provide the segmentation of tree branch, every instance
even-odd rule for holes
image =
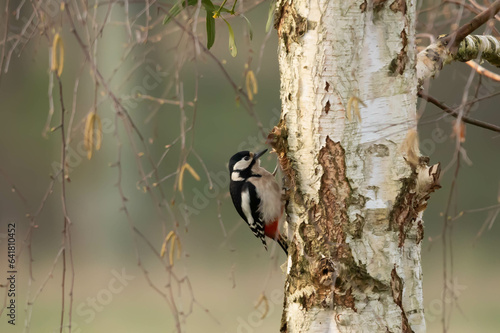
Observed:
[[[424,80],[434,76],[444,65],[454,61],[466,62],[475,59],[480,56],[495,66],[500,67],[500,43],[494,36],[468,36],[470,34],[490,19],[494,17],[500,10],[500,0],[496,0],[492,5],[472,19],[472,20],[449,35],[439,38],[436,42],[431,44],[417,55],[417,71],[418,85],[421,86]]]
[[[497,0],[492,4],[485,10],[479,14],[474,17],[471,21],[463,25],[454,32],[441,39],[442,44],[448,47],[452,53],[456,52],[461,42],[469,35],[485,23],[496,15],[500,9],[500,0]]]
[[[417,94],[419,97],[433,104],[447,113],[456,118],[458,118],[458,113],[450,108],[433,97],[426,94],[421,91],[420,90]],[[496,132],[500,133],[500,126],[498,126],[485,122],[479,120],[464,116],[461,117],[462,121],[469,124]]]

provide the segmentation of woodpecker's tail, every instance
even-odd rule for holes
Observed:
[[[281,247],[284,251],[287,256],[288,254],[288,245],[286,241],[282,236],[283,235],[279,234],[277,239],[276,240]]]

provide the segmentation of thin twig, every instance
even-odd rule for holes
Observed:
[[[462,6],[467,9],[471,12],[475,14],[479,14],[485,9],[484,7],[480,8],[474,5],[471,5],[467,3],[463,3],[463,0],[444,0],[446,3],[455,4],[459,6]],[[493,26],[491,27],[493,32],[495,36],[499,36],[500,32]],[[499,16],[495,14],[495,20],[499,21]],[[473,3],[472,0],[471,3]]]
[[[56,76],[58,80],[61,111],[61,169],[62,167],[61,174],[62,179],[61,182],[61,202],[62,206],[64,223],[63,232],[63,250],[62,254],[63,258],[62,287],[62,300],[61,321],[60,332],[62,333],[63,329],[65,306],[65,289],[66,267],[66,250],[68,250],[68,254],[71,273],[71,278],[69,294],[70,301],[69,302],[69,317],[68,319],[69,333],[71,333],[72,312],[73,300],[74,276],[74,267],[71,242],[70,225],[70,221],[67,209],[66,198],[66,153],[65,112],[63,97],[63,88],[61,79],[58,74]]]
[[[442,232],[443,254],[443,275],[444,289],[442,295],[442,313],[441,320],[443,328],[443,333],[446,333],[447,329],[446,320],[446,302],[448,290],[447,263],[448,256],[447,255],[448,246],[450,246],[450,257],[452,252],[451,243],[451,235],[449,235],[450,239],[450,245],[447,245],[447,232],[449,228],[449,222],[450,218],[449,215],[449,211],[451,207],[451,202],[453,198],[455,191],[456,184],[460,167],[460,151],[458,148],[455,154],[456,154],[456,167],[450,190],[447,203],[446,210],[444,214],[444,219]],[[457,144],[460,145],[460,140],[457,139]],[[452,258],[451,256],[450,260],[451,262]]]
[[[500,75],[488,70],[474,61],[470,60],[465,63],[470,66],[472,68],[479,74],[484,76],[490,79],[495,81],[500,82]]]
[[[418,96],[440,108],[445,112],[456,118],[459,116],[458,112],[454,111],[450,108],[433,97],[426,94],[419,90]],[[463,122],[496,132],[500,133],[500,126],[498,126],[485,122],[468,117],[463,117],[461,118]]]
[[[10,0],[6,0],[5,9],[5,28],[3,42],[2,53],[0,57],[0,85],[2,76],[4,63],[5,57],[5,50],[7,46],[6,42],[7,42],[8,33],[9,27],[9,16],[10,18],[9,11],[9,4]]]

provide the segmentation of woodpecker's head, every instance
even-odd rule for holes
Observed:
[[[262,151],[254,154],[254,153],[247,151],[243,151],[239,152],[232,156],[229,162],[229,171],[231,175],[231,180],[236,181],[241,181],[251,176],[253,167],[260,167],[260,162],[259,158],[268,150],[266,149]]]

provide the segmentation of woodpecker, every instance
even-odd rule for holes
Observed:
[[[277,241],[287,255],[288,247],[278,228],[279,221],[283,211],[280,189],[275,177],[265,169],[261,167],[259,158],[268,150],[266,149],[255,154],[248,151],[241,151],[232,156],[229,162],[230,184],[230,192],[233,203],[238,213],[246,222],[256,237],[260,239],[267,250],[267,246],[265,236]]]

